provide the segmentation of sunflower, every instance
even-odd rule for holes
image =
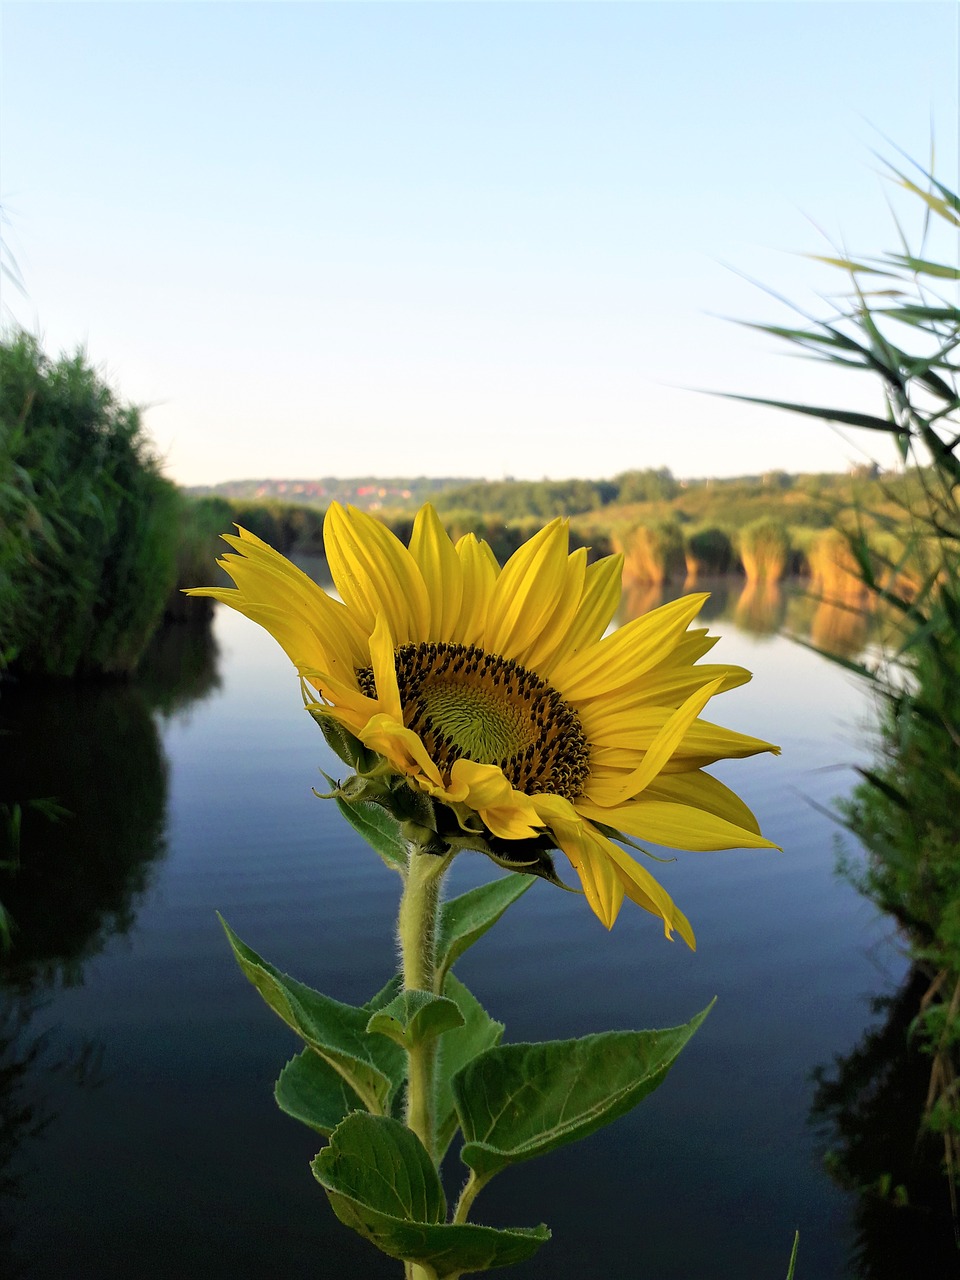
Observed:
[[[662,606],[606,634],[620,601],[622,557],[613,555],[588,565],[585,548],[569,551],[567,522],[557,518],[521,546],[501,568],[488,544],[470,534],[453,543],[430,504],[418,511],[408,548],[374,517],[333,503],[324,520],[325,551],[339,601],[268,545],[244,529],[223,538],[234,550],[219,561],[236,588],[194,588],[189,594],[212,596],[264,626],[282,646],[310,691],[308,710],[337,722],[417,792],[461,815],[475,815],[500,851],[536,842],[566,854],[596,915],[610,929],[626,897],[663,920],[668,938],[674,929],[693,947],[691,925],[651,874],[618,844],[638,838],[670,847],[703,850],[739,847],[772,848],[746,804],[703,768],[722,758],[744,757],[780,748],[702,720],[700,715],[711,697],[749,681],[750,672],[730,665],[696,665],[716,642],[702,629],[688,630],[707,594],[692,594]]]

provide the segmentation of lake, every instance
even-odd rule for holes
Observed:
[[[402,1269],[338,1224],[308,1166],[321,1141],[275,1108],[272,1083],[299,1043],[265,1007],[233,963],[215,911],[272,963],[334,997],[361,1004],[395,969],[393,926],[400,882],[311,788],[343,770],[301,705],[297,682],[280,648],[253,623],[218,607],[210,636],[182,627],[161,638],[141,687],[3,691],[3,771],[15,797],[56,796],[72,815],[52,825],[40,814],[25,817],[23,866],[0,893],[20,926],[5,972],[0,1047],[0,1274],[37,1280],[71,1278],[399,1280]],[[834,872],[841,829],[822,809],[850,789],[869,751],[870,700],[850,673],[770,630],[783,623],[855,652],[866,640],[848,619],[817,619],[817,606],[789,592],[745,599],[736,584],[723,584],[704,612],[722,637],[712,660],[746,665],[755,679],[710,708],[719,723],[781,743],[784,754],[716,766],[784,850],[682,853],[655,871],[697,930],[698,952],[665,940],[656,920],[628,904],[608,935],[580,897],[539,881],[456,969],[514,1040],[568,1037],[606,1029],[671,1026],[687,1020],[716,996],[717,1005],[660,1089],[631,1114],[582,1143],[502,1174],[479,1197],[472,1217],[498,1225],[551,1225],[554,1240],[512,1274],[522,1278],[783,1280],[795,1229],[800,1229],[799,1280],[903,1275],[886,1243],[875,1243],[862,1198],[833,1183],[822,1159],[851,1115],[811,1117],[818,1067],[830,1073],[884,1023],[875,997],[894,999],[909,975],[892,926]],[[883,1230],[907,1242],[919,1275],[945,1275],[942,1234],[886,1213]],[[499,874],[485,858],[465,854],[452,868],[453,893]],[[636,591],[629,607],[650,607],[656,593]],[[450,1191],[463,1179],[450,1158]]]

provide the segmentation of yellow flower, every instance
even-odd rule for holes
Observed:
[[[702,768],[722,758],[742,757],[779,748],[699,719],[710,697],[749,681],[748,671],[728,665],[696,665],[716,641],[703,630],[687,630],[707,595],[687,595],[606,634],[620,601],[622,557],[611,556],[588,566],[584,548],[569,554],[567,524],[557,518],[524,544],[501,569],[488,545],[469,534],[453,544],[430,505],[418,511],[408,549],[385,526],[362,512],[332,504],[325,519],[324,538],[328,564],[341,600],[335,600],[289,561],[246,530],[224,538],[236,552],[220,560],[237,589],[198,588],[191,593],[220,599],[266,628],[283,647],[305,682],[320,696],[310,707],[334,719],[414,786],[442,803],[477,814],[495,841],[546,840],[569,857],[595,915],[612,928],[625,895],[695,944],[689,923],[654,877],[611,838],[639,837],[666,846],[699,850],[770,846],[746,804]]]

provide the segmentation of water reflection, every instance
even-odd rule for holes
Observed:
[[[0,971],[5,983],[24,990],[60,981],[68,986],[82,981],[84,962],[100,951],[111,934],[127,932],[133,922],[137,901],[147,887],[152,866],[162,855],[167,779],[167,765],[149,703],[141,690],[127,685],[94,687],[67,685],[38,688],[14,687],[3,691],[2,716],[7,733],[0,739],[0,776],[7,800],[18,801],[51,797],[67,812],[57,822],[25,803],[22,809],[19,866],[2,877],[0,895],[14,922],[13,946]]]
[[[748,581],[736,601],[733,612],[733,620],[741,630],[753,636],[762,637],[774,635],[782,631],[785,615],[786,595],[777,582],[762,579]]]
[[[633,581],[625,584],[618,621],[621,625],[688,591],[705,591],[710,593],[697,619],[697,625],[731,621],[742,631],[757,638],[770,637],[786,632],[829,654],[852,659],[865,650],[877,621],[868,607],[837,599],[826,599],[812,594],[805,580],[795,579],[787,583],[766,581],[748,582],[739,577],[726,576],[717,578],[698,578],[696,583],[687,583],[682,587]]]
[[[869,1029],[854,1051],[816,1072],[817,1087],[811,1117],[827,1147],[825,1164],[840,1186],[859,1193],[854,1212],[855,1241],[848,1272],[859,1280],[899,1280],[917,1273],[917,1260],[923,1258],[923,1275],[950,1276],[960,1271],[960,1257],[951,1218],[948,1189],[942,1166],[943,1140],[923,1130],[922,1116],[930,1078],[930,1059],[910,1035],[910,1027],[930,980],[913,969],[896,995],[874,1001],[874,1012],[885,1015],[882,1024]]]
[[[16,1213],[9,1210],[24,1197],[20,1182],[29,1165],[29,1149],[56,1118],[58,1111],[58,1095],[65,1087],[91,1088],[100,1082],[103,1047],[96,1039],[82,1039],[77,1045],[57,1050],[51,1028],[33,1029],[47,1002],[44,996],[0,987],[0,1273],[9,1280],[27,1280],[29,1264],[17,1247],[19,1231]]]
[[[165,626],[155,635],[142,658],[138,672],[138,686],[151,707],[166,718],[176,716],[209,697],[222,686],[218,664],[219,650],[211,622],[211,615],[202,615],[200,623],[180,622]]]
[[[11,947],[0,959],[0,1273],[10,1277],[29,1274],[16,1256],[16,1231],[7,1208],[18,1198],[21,1178],[30,1166],[29,1148],[55,1119],[71,1090],[98,1084],[103,1047],[96,1038],[60,1038],[50,1025],[38,1030],[54,990],[82,985],[86,967],[114,935],[128,933],[166,850],[165,831],[169,769],[156,719],[178,714],[219,687],[216,647],[208,627],[167,627],[150,646],[138,684],[3,685],[0,714],[0,811],[19,809],[21,819],[16,857],[5,859],[0,874],[0,898],[12,922]],[[55,800],[53,813],[37,800]]]

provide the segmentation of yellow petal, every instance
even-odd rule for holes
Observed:
[[[594,697],[640,683],[644,674],[665,657],[674,646],[707,597],[702,593],[680,598],[632,621],[553,670],[550,680],[568,700]]]
[[[729,788],[712,776],[701,771],[670,775],[661,774],[647,789],[645,794],[649,798],[684,804],[713,814],[741,828],[760,834],[760,828],[754,815],[745,803]]]
[[[661,918],[664,923],[665,935],[669,939],[674,928],[678,931],[691,950],[696,950],[695,936],[689,921],[654,877],[632,857],[611,841],[606,841],[608,847],[608,856],[616,868],[628,897],[644,909]]]
[[[532,838],[538,834],[542,825],[537,808],[529,797],[514,789],[498,766],[479,763],[462,758],[454,763],[451,770],[451,785],[447,793],[451,799],[465,803],[477,812],[494,835],[510,840]]]
[[[442,788],[442,781],[439,771],[427,752],[419,736],[400,722],[385,714],[377,714],[357,730],[356,735],[366,746],[382,755],[401,772],[422,783],[430,783],[425,789]]]
[[[557,606],[565,583],[568,548],[568,536],[565,522],[558,519],[553,521],[518,549],[508,560],[494,586],[483,636],[483,647],[491,652],[513,659],[537,639]]]
[[[300,677],[318,691],[324,702],[305,701],[305,709],[321,711],[338,719],[353,732],[367,723],[372,716],[378,714],[379,709],[376,702],[366,697],[355,688],[341,683],[329,673],[316,669],[306,668],[299,671]]]
[[[623,555],[617,555],[604,558],[587,567],[581,599],[575,617],[558,645],[553,657],[544,662],[544,676],[550,680],[552,671],[601,639],[615,614],[621,597]]]
[[[488,544],[479,540],[471,533],[459,540],[455,547],[461,564],[463,583],[461,612],[451,637],[453,641],[466,645],[479,644],[482,640],[491,598],[500,568]]]
[[[403,711],[396,673],[395,646],[385,614],[379,614],[369,644],[370,659],[380,710],[397,722],[403,722]]]
[[[430,606],[422,574],[410,553],[384,525],[364,513],[352,508],[346,511],[335,501],[328,510],[324,524],[324,547],[331,574],[340,596],[368,633],[372,633],[378,615],[384,612],[397,645],[422,640],[430,626]]]
[[[670,668],[664,664],[647,674],[640,688],[627,694],[605,695],[598,698],[578,701],[578,710],[586,728],[588,720],[591,725],[606,730],[611,727],[620,719],[625,723],[633,712],[644,707],[665,707],[678,705],[696,690],[713,681],[720,681],[718,694],[748,683],[752,678],[751,673],[744,668],[719,664],[706,664],[699,666]]]
[[[535,799],[542,818],[549,826],[558,844],[578,871],[588,900],[598,917],[610,928],[615,920],[624,893],[639,906],[662,919],[667,938],[675,928],[691,948],[695,947],[694,935],[687,919],[652,875],[581,816],[579,801],[576,808],[561,797],[539,795]],[[613,876],[620,883],[618,888],[611,887]]]
[[[586,795],[593,803],[605,806],[620,804],[642,792],[654,779],[681,745],[687,732],[707,702],[719,689],[721,681],[716,680],[693,693],[682,706],[667,719],[644,754],[642,761],[624,777],[616,781],[609,779],[602,781],[594,777],[588,778]]]
[[[426,587],[430,608],[430,623],[423,640],[440,641],[452,638],[460,614],[463,594],[463,572],[459,556],[450,538],[431,504],[425,504],[416,515],[409,547],[410,553],[418,565]]]
[[[362,632],[343,604],[334,600],[316,583],[284,557],[243,529],[239,529],[239,537],[224,534],[223,540],[236,549],[237,554],[227,554],[217,561],[236,583],[237,592],[215,588],[194,588],[186,594],[211,596],[243,612],[242,604],[275,608],[289,617],[291,624],[296,620],[305,636],[310,633],[324,650],[332,650],[345,660],[354,661],[365,651],[365,640]]]
[[[515,655],[517,660],[530,670],[544,676],[560,644],[566,636],[577,614],[582,596],[585,578],[587,553],[586,548],[579,548],[568,556],[564,570],[564,579],[554,611],[528,646]]]
[[[577,801],[577,809],[588,818],[598,821],[636,837],[667,847],[703,851],[733,848],[780,848],[754,831],[747,829],[713,814],[691,806],[650,799],[644,795],[634,801],[615,807],[600,807],[583,798]]]
[[[673,708],[639,706],[620,714],[611,712],[596,724],[585,708],[581,714],[591,745],[591,761],[608,765],[633,761],[627,767],[636,767],[635,752],[648,750],[662,727],[673,713]],[[724,758],[742,758],[763,752],[780,753],[780,748],[768,742],[698,719],[688,728],[674,755],[688,761],[694,758],[708,764]],[[700,768],[701,764],[688,764],[683,768]]]
[[[561,842],[561,847],[570,859],[576,870],[589,904],[594,912],[608,930],[612,929],[620,910],[624,895],[624,885],[614,866],[605,853],[587,840],[577,841],[568,840],[566,848]]]

